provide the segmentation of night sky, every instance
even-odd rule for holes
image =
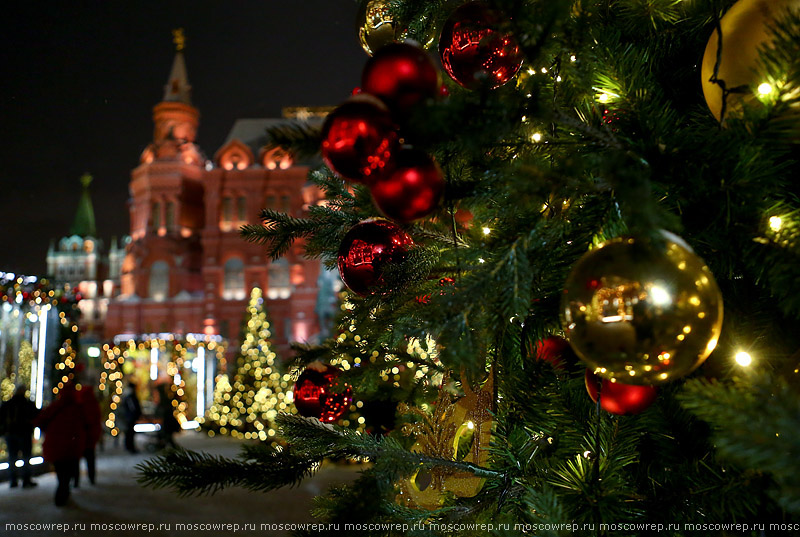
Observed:
[[[185,55],[194,104],[202,113],[197,143],[211,159],[238,117],[279,117],[281,106],[337,105],[359,84],[360,72],[367,57],[357,42],[355,30],[356,3],[352,0],[271,0],[227,2],[165,0],[128,2],[32,2],[27,6],[4,6],[0,61],[2,65],[0,145],[0,176],[4,197],[0,220],[3,242],[0,254],[0,270],[44,276],[46,252],[51,238],[67,235],[80,195],[79,177],[86,171],[94,176],[92,190],[98,233],[107,245],[110,237],[128,232],[128,183],[139,156],[152,137],[151,108],[161,100],[174,55],[171,30],[183,26],[186,37]]]

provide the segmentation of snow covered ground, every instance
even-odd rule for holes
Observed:
[[[52,501],[57,481],[53,472],[36,477],[38,487],[30,489],[10,489],[7,481],[0,483],[0,535],[21,536],[82,535],[151,536],[196,535],[256,535],[279,536],[290,535],[290,527],[281,529],[271,524],[289,524],[314,523],[309,513],[312,498],[332,484],[356,479],[360,466],[324,465],[314,477],[305,481],[298,487],[265,493],[255,493],[240,489],[228,489],[211,496],[180,498],[172,492],[141,487],[136,481],[134,466],[152,455],[144,450],[146,438],[138,434],[142,453],[131,455],[124,451],[121,441],[116,447],[107,442],[105,452],[98,452],[97,485],[89,485],[83,462],[80,488],[72,491],[70,502],[66,507],[57,508]],[[209,438],[201,433],[185,432],[176,439],[184,448],[229,456],[237,455],[241,444],[227,437]],[[47,524],[63,524],[48,529]],[[150,524],[154,526],[135,526],[135,524]],[[34,525],[25,527],[18,524]]]

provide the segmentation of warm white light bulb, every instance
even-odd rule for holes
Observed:
[[[665,306],[671,304],[672,298],[668,291],[662,286],[654,285],[650,291],[650,297],[654,305],[661,306]]]
[[[759,94],[765,96],[765,95],[769,95],[772,91],[772,87],[769,83],[765,82],[761,84],[760,84],[757,89]]]
[[[533,135],[532,133],[531,139],[533,142],[537,142],[537,143],[541,141],[542,137],[541,133],[534,133]]]
[[[777,232],[781,230],[782,224],[782,220],[780,217],[776,216],[772,216],[769,220],[769,224],[770,228],[773,232]]]
[[[752,363],[752,356],[748,353],[744,351],[739,351],[735,356],[735,360],[739,365],[743,367],[749,367]]]
[[[484,227],[483,226],[482,231],[484,235],[488,235],[491,233],[491,229],[487,227]]]

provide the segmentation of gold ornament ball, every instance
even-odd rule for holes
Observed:
[[[356,20],[356,25],[359,41],[362,47],[368,55],[372,56],[376,50],[390,43],[403,40],[409,37],[407,25],[393,18],[390,8],[391,0],[362,0],[359,5]],[[427,49],[433,44],[436,32],[431,29],[426,36],[416,36],[422,47]]]
[[[615,238],[586,253],[573,268],[566,282],[562,302],[562,323],[568,340],[579,357],[598,375],[630,384],[649,385],[667,382],[688,374],[701,364],[714,349],[720,336],[723,316],[722,296],[710,270],[682,239],[668,232],[663,232],[660,244],[645,239]]]
[[[726,111],[734,110],[745,101],[752,99],[759,85],[767,81],[758,78],[759,58],[758,49],[770,41],[768,26],[787,9],[800,9],[800,0],[740,0],[727,11],[720,21],[722,33],[722,54],[717,78],[724,81],[728,90],[742,86],[750,86],[752,91],[745,93],[733,93],[728,95]],[[713,75],[717,59],[718,43],[718,35],[715,29],[707,44],[701,67],[702,87],[708,107],[717,120],[722,120],[723,91],[720,86],[710,81]]]

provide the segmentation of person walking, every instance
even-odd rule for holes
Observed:
[[[137,453],[134,441],[135,429],[135,425],[142,413],[140,403],[136,391],[136,387],[134,383],[129,383],[121,403],[122,409],[122,415],[125,429],[124,436],[125,449],[131,453]]]
[[[170,386],[166,384],[159,384],[157,387],[158,399],[158,403],[156,407],[156,417],[160,419],[161,423],[161,427],[159,431],[159,443],[161,448],[177,448],[178,446],[174,439],[174,434],[181,430],[180,424],[174,414],[174,407],[171,399],[169,395]]]
[[[83,457],[86,461],[87,465],[87,474],[89,481],[93,486],[96,482],[96,446],[102,434],[101,417],[101,411],[99,402],[94,391],[91,387],[85,387],[77,392],[79,401],[87,426],[87,434],[86,441],[83,453]],[[80,481],[80,467],[74,477],[74,482],[76,489],[79,485]]]
[[[22,488],[29,488],[37,485],[31,478],[31,471],[30,462],[32,447],[32,437],[34,430],[33,422],[39,412],[36,406],[26,395],[26,387],[18,386],[13,396],[7,401],[0,405],[0,430],[4,430],[5,434],[9,460],[10,488],[18,487],[18,479],[16,462],[22,458]]]
[[[55,506],[65,506],[70,494],[70,483],[77,472],[80,459],[85,449],[87,433],[87,423],[80,405],[75,387],[72,383],[66,383],[60,391],[57,399],[41,411],[35,422],[45,433],[45,438],[43,444],[43,458],[54,465],[58,483],[55,495]]]

